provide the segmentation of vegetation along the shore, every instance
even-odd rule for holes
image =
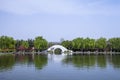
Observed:
[[[36,39],[20,40],[16,40],[12,37],[6,36],[0,36],[0,52],[8,52],[23,51],[34,51],[32,50],[37,51],[43,51],[47,49],[49,47],[55,44],[59,44],[62,45],[68,49],[75,51],[93,51],[91,52],[97,51],[101,52],[105,51],[109,51],[120,52],[120,37],[116,37],[108,39],[102,37],[98,39],[88,38],[90,37],[85,38],[79,37],[72,40],[65,40],[60,43],[56,43],[52,42],[54,43],[49,42],[41,36],[38,36],[34,38]]]

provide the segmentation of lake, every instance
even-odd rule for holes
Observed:
[[[49,54],[47,55],[20,55],[8,54],[6,55],[1,55],[0,58],[0,80],[120,80],[120,55],[73,55],[73,56]]]

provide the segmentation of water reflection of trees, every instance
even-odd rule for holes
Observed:
[[[12,69],[13,65],[15,64],[14,55],[8,54],[6,55],[1,55],[0,58],[0,70],[5,70]]]
[[[120,68],[120,55],[77,55],[75,56],[66,56],[64,60],[63,58],[63,63],[69,65],[73,65],[78,68],[89,68],[96,67],[96,66],[100,68],[106,68],[108,64],[114,68]],[[6,55],[0,55],[0,70],[4,70],[3,69],[5,70],[12,69],[15,64],[20,65],[18,64],[22,65],[20,64],[27,65],[25,64],[30,65],[35,65],[35,66],[37,69],[41,69],[47,65],[48,61],[48,60],[47,56],[41,55],[18,55],[8,54]]]
[[[16,65],[13,64],[20,65],[26,65],[30,66],[31,65],[36,65],[34,66],[38,69],[41,69],[46,65],[48,60],[47,57],[48,56],[42,55],[19,55],[8,54],[4,55],[0,55],[0,70],[1,70],[5,69],[4,70],[12,69],[12,67]]]
[[[120,55],[115,55],[111,56],[111,62],[114,68],[120,68]]]
[[[16,62],[22,64],[33,65],[34,64],[37,69],[42,69],[47,63],[47,56],[45,55],[35,55],[29,54],[31,55],[16,55]]]
[[[29,65],[33,63],[33,56],[31,55],[21,55],[17,54],[19,55],[15,55],[15,58],[16,64],[28,64]]]
[[[46,65],[48,60],[46,59],[48,59],[47,56],[41,56],[35,55],[34,58],[34,62],[35,66],[37,69],[41,69]]]
[[[120,68],[120,55],[112,55],[114,56],[110,55],[78,55],[74,56],[67,56],[63,61],[63,63],[69,65],[73,65],[78,68],[87,68],[96,67],[96,66],[100,68],[106,68],[108,64],[112,64],[113,68]]]
[[[95,56],[93,55],[89,56],[85,55],[80,55],[82,56],[78,55],[76,56],[67,56],[63,61],[63,63],[75,65],[73,66],[80,68],[86,67],[89,68],[95,65]]]
[[[107,64],[107,56],[105,55],[98,55],[96,59],[97,59],[97,66],[101,68],[106,68]]]

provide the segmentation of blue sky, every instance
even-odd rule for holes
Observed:
[[[120,0],[0,0],[0,36],[5,35],[14,37],[16,39],[26,39],[30,38],[34,39],[37,36],[42,36],[49,41],[60,41],[61,38],[64,38],[66,40],[71,40],[77,37],[84,37],[84,38],[88,37],[98,39],[96,38],[103,37],[109,38],[114,37],[120,37]]]

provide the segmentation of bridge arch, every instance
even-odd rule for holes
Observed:
[[[61,45],[54,45],[52,46],[46,50],[49,51],[53,51],[54,52],[57,48],[61,49],[62,53],[66,51],[67,51],[69,50]]]

